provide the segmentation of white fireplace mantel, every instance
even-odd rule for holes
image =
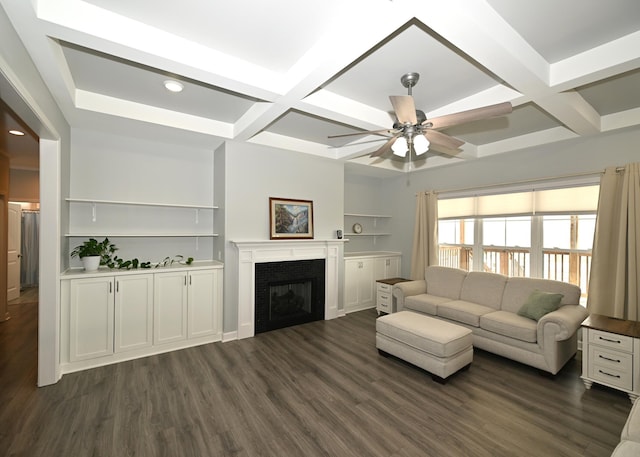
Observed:
[[[340,252],[344,240],[266,240],[264,241],[232,241],[238,251],[238,339],[254,336],[255,332],[254,320],[255,316],[255,263],[300,260],[325,259],[325,320],[332,319],[338,317],[339,272]]]

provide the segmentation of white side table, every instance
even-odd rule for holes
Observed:
[[[590,316],[582,323],[583,333],[582,378],[586,388],[590,389],[593,382],[626,392],[633,403],[640,395],[640,322],[617,319],[595,314]]]
[[[408,279],[396,277],[397,278],[380,279],[376,281],[376,309],[379,316],[382,313],[390,314],[397,311],[396,301],[392,294],[393,285],[397,284],[397,283],[409,281]]]

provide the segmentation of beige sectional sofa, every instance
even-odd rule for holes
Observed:
[[[449,267],[431,266],[426,268],[424,280],[411,281],[395,284],[392,292],[397,301],[397,310],[411,310],[461,325],[473,330],[473,346],[534,367],[555,375],[577,351],[577,331],[588,314],[585,308],[579,304],[580,288],[564,282],[531,278],[519,278],[484,272],[469,272]],[[534,291],[563,294],[558,309],[542,316],[538,321],[519,315],[518,311]]]
[[[636,400],[633,405],[624,427],[621,433],[621,440],[617,447],[613,450],[612,457],[636,457],[640,456],[640,401]]]

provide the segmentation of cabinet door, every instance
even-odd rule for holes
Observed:
[[[376,286],[374,279],[374,264],[373,259],[365,259],[361,261],[362,265],[359,269],[359,290],[360,296],[359,302],[362,309],[375,306]]]
[[[344,302],[345,311],[347,312],[354,309],[358,306],[359,295],[358,290],[358,276],[359,278],[358,260],[345,260]]]
[[[70,362],[111,355],[114,351],[114,286],[112,277],[102,278],[93,278],[75,279],[70,281],[70,297],[69,336]]]
[[[401,268],[401,256],[393,256],[385,259],[385,272],[388,277],[399,277],[401,276],[400,272]]]
[[[374,281],[382,279],[387,279],[401,276],[400,275],[400,256],[391,256],[389,257],[384,257],[376,258],[374,262]]]
[[[372,259],[350,259],[345,261],[345,312],[355,311],[374,306],[375,292],[375,284],[373,280],[374,272],[374,265]]]
[[[116,278],[115,283],[116,292],[115,297],[115,352],[119,352],[151,346],[153,339],[153,274],[148,274],[139,275],[123,276]]]
[[[183,340],[187,338],[187,272],[172,272],[168,273],[155,273],[154,286],[154,344],[159,344]]]
[[[218,311],[220,308],[221,304],[218,300],[218,270],[197,270],[189,273],[188,280],[188,337],[191,338],[216,334],[221,332],[221,323]]]

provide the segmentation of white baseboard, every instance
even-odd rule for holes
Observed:
[[[224,332],[222,336],[222,340],[221,340],[223,343],[235,340],[239,339],[238,338],[238,333],[237,331],[233,331],[231,332]]]

